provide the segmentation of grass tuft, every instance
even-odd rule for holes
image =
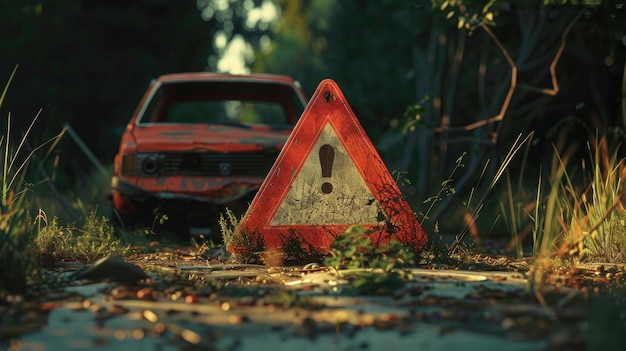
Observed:
[[[227,208],[225,212],[220,214],[219,225],[224,245],[228,248],[231,248],[234,243],[236,237],[237,229],[239,226],[241,220],[236,215],[233,211]]]
[[[589,143],[588,148],[592,167],[588,168],[584,162],[581,168],[584,172],[583,185],[578,187],[567,171],[567,161],[573,151],[569,150],[562,157],[555,150],[555,159],[549,192],[545,197],[541,193],[541,181],[537,197],[538,206],[535,212],[536,225],[533,230],[534,254],[540,257],[556,256],[567,264],[573,265],[583,262],[604,262],[621,263],[626,262],[624,241],[626,240],[626,215],[621,200],[623,193],[623,180],[626,175],[624,160],[618,158],[617,149],[610,153],[606,137],[600,137],[594,144]]]
[[[97,215],[96,211],[92,211],[83,223],[82,228],[59,226],[57,217],[49,220],[41,209],[35,221],[37,234],[34,239],[34,250],[38,263],[43,266],[52,266],[63,260],[75,260],[89,262],[112,253],[122,255],[127,254],[131,248],[122,244],[115,234],[115,228],[107,217]]]
[[[550,176],[550,182],[546,189],[540,177],[536,198],[536,205],[532,217],[533,251],[534,261],[529,280],[529,289],[542,301],[541,292],[546,275],[553,269],[561,267],[570,268],[582,263],[600,262],[617,263],[626,263],[626,215],[621,200],[623,193],[623,180],[626,175],[624,160],[618,157],[619,145],[610,153],[606,137],[595,137],[593,143],[588,143],[591,167],[587,167],[584,161],[581,168],[584,173],[579,186],[567,169],[568,161],[574,153],[576,147],[571,145],[561,154],[556,146]]]
[[[623,181],[626,175],[626,169],[624,165],[624,159],[618,159],[617,150],[611,153],[608,150],[608,144],[605,138],[601,138],[594,146],[589,148],[593,162],[591,171],[592,177],[588,189],[581,197],[582,205],[578,208],[581,213],[575,212],[575,220],[588,222],[588,230],[582,233],[582,246],[584,251],[580,254],[588,254],[588,259],[609,262],[626,262],[626,213],[621,201],[623,193]],[[581,234],[573,231],[570,235],[579,240]],[[587,196],[590,191],[591,199]]]
[[[11,294],[27,294],[29,288],[36,288],[41,281],[38,265],[44,264],[53,264],[63,259],[76,259],[91,260],[109,253],[123,253],[125,249],[114,236],[114,230],[106,218],[98,218],[94,212],[86,218],[83,230],[63,228],[58,225],[56,219],[49,221],[44,211],[39,210],[33,221],[29,211],[35,206],[29,201],[34,192],[34,186],[27,181],[27,174],[30,175],[29,166],[38,151],[48,145],[56,146],[63,133],[61,133],[34,148],[29,147],[27,140],[32,129],[39,117],[39,113],[35,116],[26,130],[16,142],[12,141],[11,116],[9,112],[6,130],[0,138],[0,164],[2,168],[0,174],[0,300]],[[16,65],[0,97],[1,106],[9,86],[17,70]]]
[[[226,208],[226,212],[220,214],[219,224],[224,244],[227,249],[235,253],[237,259],[245,263],[256,262],[260,262],[263,254],[266,252],[266,245],[263,236],[257,232],[250,233],[244,230],[239,230],[239,226],[242,218],[238,218],[232,210]]]

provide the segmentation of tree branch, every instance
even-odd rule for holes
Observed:
[[[584,10],[582,10],[573,18],[565,29],[561,36],[561,43],[549,67],[552,85],[552,89],[533,87],[526,87],[527,90],[536,92],[552,96],[555,96],[559,91],[559,87],[558,80],[556,74],[556,67],[560,60],[562,54],[566,45],[567,37],[569,33],[572,29],[574,25],[582,15]]]
[[[502,120],[508,108],[517,84],[517,67],[506,49],[499,40],[489,28],[484,23],[482,27],[496,44],[505,57],[511,68],[511,79],[510,86],[502,106],[501,107],[499,114],[490,118],[483,120],[461,127],[448,127],[444,126],[434,129],[438,132],[449,131],[470,131],[488,124]]]
[[[446,131],[470,131],[484,126],[493,123],[501,121],[508,109],[517,85],[517,79],[518,69],[515,63],[512,59],[509,53],[499,40],[487,25],[483,24],[481,27],[490,37],[496,44],[506,59],[511,69],[511,79],[509,89],[500,110],[498,114],[492,117],[463,126],[457,127],[452,127],[445,125],[434,129],[440,133]],[[524,87],[528,90],[552,96],[555,96],[559,91],[559,85],[556,73],[556,69],[566,45],[568,35],[583,13],[582,9],[570,22],[561,35],[561,43],[549,67],[550,74],[551,78],[552,88]]]

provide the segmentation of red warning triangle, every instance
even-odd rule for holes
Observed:
[[[394,238],[419,250],[425,246],[426,238],[413,213],[346,100],[342,92],[334,81],[328,79],[321,82],[291,134],[241,222],[239,231],[252,235],[262,235],[267,248],[279,249],[296,240],[307,249],[327,252],[336,235],[343,233],[350,225],[362,225],[374,232],[369,237],[375,245],[385,243]]]

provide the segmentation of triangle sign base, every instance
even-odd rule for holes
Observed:
[[[294,238],[306,249],[327,252],[335,237],[344,232],[351,225],[362,225],[372,232],[369,236],[374,245],[384,244],[395,239],[420,251],[426,244],[426,236],[379,155],[335,82],[328,79],[321,82],[315,92],[243,218],[238,231],[250,235],[261,235],[268,249],[279,249],[291,243]]]

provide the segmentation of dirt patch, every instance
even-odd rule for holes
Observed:
[[[176,249],[152,254],[138,255],[127,260],[142,268],[151,277],[136,284],[84,281],[64,281],[65,271],[80,269],[80,264],[73,263],[49,275],[56,278],[47,289],[28,301],[15,298],[0,307],[2,345],[11,350],[83,349],[88,348],[130,350],[138,347],[157,349],[255,349],[269,345],[277,349],[328,349],[332,348],[353,349],[407,348],[419,345],[432,350],[471,346],[484,349],[572,350],[623,345],[626,313],[623,267],[599,265],[552,272],[533,286],[529,263],[496,256],[475,256],[473,260],[456,265],[430,264],[392,274],[369,270],[336,271],[316,264],[285,267],[223,263],[194,253],[193,249]]]

